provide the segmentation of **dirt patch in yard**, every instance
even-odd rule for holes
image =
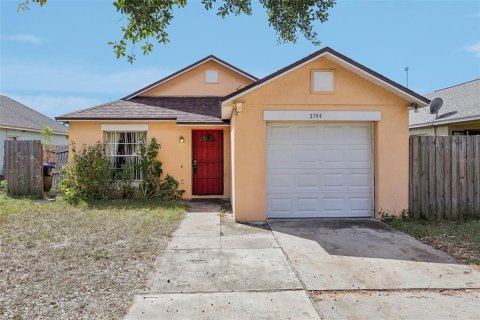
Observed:
[[[147,274],[160,250],[164,248],[171,234],[183,216],[184,210],[181,206],[164,207],[153,201],[114,201],[98,203],[90,206],[74,207],[62,202],[39,203],[29,200],[12,199],[0,196],[0,318],[13,319],[43,319],[47,318],[64,319],[118,319],[123,317],[132,302],[135,292],[144,287]]]

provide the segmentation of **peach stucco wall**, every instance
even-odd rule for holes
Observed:
[[[245,103],[243,113],[234,114],[231,120],[233,201],[234,214],[237,221],[264,221],[266,217],[266,123],[263,119],[263,110],[308,110],[381,111],[382,120],[373,124],[374,132],[375,215],[382,211],[397,213],[408,207],[408,102],[325,58],[320,58],[237,99]],[[335,69],[334,93],[311,93],[310,73],[315,69]]]
[[[224,131],[224,194],[221,198],[230,198],[231,179],[230,166],[230,131],[229,127],[212,127],[204,126],[200,127],[180,126],[173,122],[148,122],[147,141],[154,136],[161,145],[159,152],[158,159],[162,161],[164,175],[168,173],[181,183],[181,188],[185,190],[183,198],[188,199],[201,197],[192,195],[192,129],[212,129]],[[106,124],[110,122],[71,122],[69,129],[69,142],[75,142],[77,149],[82,147],[82,145],[92,145],[99,141],[103,142],[103,133],[101,130],[101,123]],[[184,143],[179,142],[180,135],[184,137]],[[123,124],[134,124],[133,122]],[[116,122],[113,124],[122,124]]]
[[[224,96],[253,82],[252,80],[214,61],[210,60],[184,73],[141,94],[141,96]],[[205,70],[218,70],[218,83],[205,83]]]

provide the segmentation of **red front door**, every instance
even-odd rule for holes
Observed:
[[[223,130],[192,130],[193,162],[193,195],[223,195]]]

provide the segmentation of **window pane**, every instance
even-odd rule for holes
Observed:
[[[205,79],[206,83],[217,83],[218,81],[218,72],[215,70],[207,70],[205,73]]]
[[[105,132],[105,149],[106,155],[116,170],[121,170],[123,166],[129,166],[134,169],[133,176],[134,180],[141,180],[141,174],[138,168],[140,152],[140,142],[146,140],[146,132]]]
[[[313,76],[313,90],[317,92],[324,92],[333,91],[333,72],[331,71],[314,71]]]

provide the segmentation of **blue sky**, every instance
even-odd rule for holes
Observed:
[[[167,45],[156,45],[154,52],[148,56],[137,55],[137,61],[132,66],[125,60],[117,60],[107,42],[120,38],[119,29],[125,20],[115,11],[111,0],[97,1],[51,1],[43,8],[31,4],[31,11],[16,12],[18,1],[0,1],[0,7],[0,91],[51,117],[97,104],[120,98],[209,54],[213,54],[257,76],[262,77],[324,46],[329,46],[401,84],[405,84],[405,66],[409,66],[409,87],[420,93],[426,93],[480,77],[480,1],[339,1],[331,11],[329,21],[315,26],[322,44],[318,48],[301,38],[297,44],[278,44],[274,30],[269,27],[264,9],[255,4],[253,16],[218,18],[213,11],[204,11],[199,0],[190,0],[187,8],[177,11],[169,30],[171,43]]]

